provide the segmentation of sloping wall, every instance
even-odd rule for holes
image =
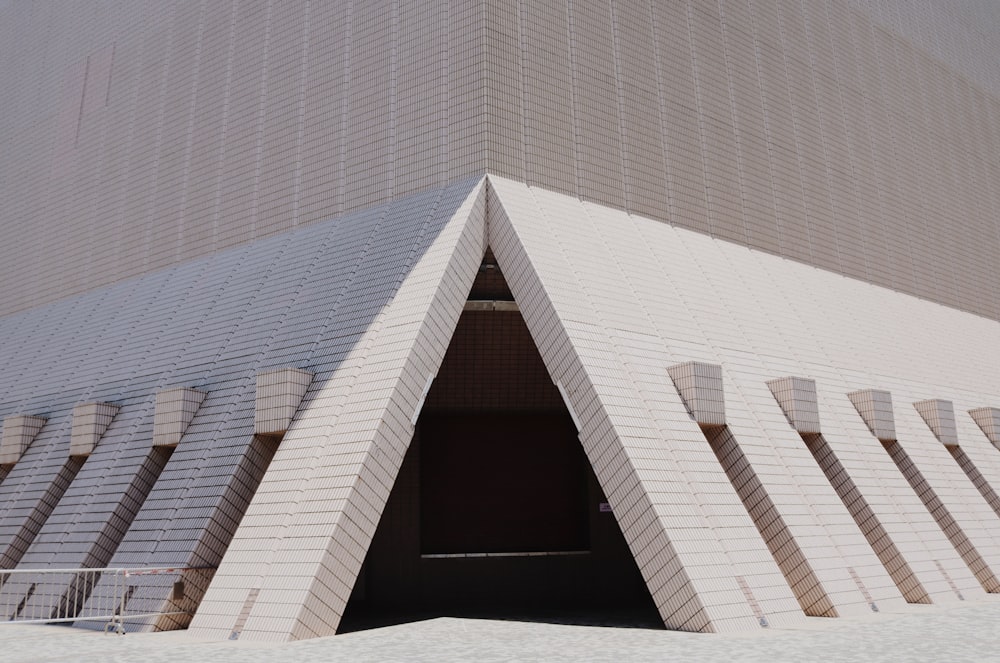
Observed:
[[[430,281],[421,270],[441,268],[440,242],[456,242],[454,226],[481,212],[482,182],[473,180],[323,223],[0,320],[0,417],[29,412],[49,418],[46,425],[0,486],[0,558],[7,567],[175,566],[217,566],[274,451],[254,434],[255,376],[260,371],[288,366],[315,371],[311,403],[334,373],[351,385],[354,378],[381,379],[380,364],[399,353],[398,326],[420,320],[412,283]],[[133,489],[152,444],[156,392],[176,386],[193,387],[207,394],[154,486],[138,493]],[[122,409],[89,458],[77,460],[76,479],[63,477],[69,459],[70,414],[76,404],[96,400],[117,403]],[[147,577],[131,600],[155,613],[170,594],[170,586]],[[419,395],[425,377],[409,375],[405,384]],[[369,334],[391,339],[371,351]],[[206,581],[190,582],[196,600]]]

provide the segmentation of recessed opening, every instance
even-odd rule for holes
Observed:
[[[572,421],[565,412],[497,412],[469,413],[428,412],[421,422],[420,541],[422,555],[570,552],[589,552],[586,460],[578,443]]]
[[[631,554],[579,442],[575,427],[516,306],[469,307],[463,314],[421,412],[414,438],[403,462],[339,629],[343,632],[441,615],[519,619],[659,628],[663,625]],[[472,301],[512,301],[512,296],[489,251],[468,299]]]

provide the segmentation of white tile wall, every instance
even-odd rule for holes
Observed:
[[[527,260],[542,276],[543,291],[568,330],[582,329],[584,319],[603,349],[642,341],[641,362],[604,354],[599,375],[623,372],[616,382],[632,381],[644,389],[660,355],[665,368],[682,359],[721,364],[726,378],[727,426],[779,512],[787,508],[786,530],[822,574],[831,601],[865,610],[869,601],[893,606],[905,590],[911,599],[922,594],[906,583],[907,574],[920,576],[926,600],[945,601],[982,595],[972,575],[983,574],[960,560],[969,557],[942,528],[873,435],[847,394],[851,394],[887,441],[896,438],[914,456],[929,436],[938,452],[919,461],[923,474],[940,486],[963,519],[987,557],[998,550],[989,540],[995,514],[986,515],[989,504],[911,406],[909,410],[924,430],[924,442],[911,441],[913,431],[902,432],[896,397],[918,402],[921,394],[962,394],[979,402],[996,401],[1000,392],[985,351],[1000,330],[985,319],[787,261],[778,260],[693,233],[498,178],[491,178],[491,186],[528,258],[494,247],[505,273]],[[870,507],[897,548],[878,557],[798,434],[794,433],[766,383],[779,374],[807,375],[825,390],[817,398],[817,405],[834,398],[837,410],[822,405],[826,444],[861,495],[855,513]],[[612,430],[638,430],[650,421],[639,413]],[[659,441],[686,451],[689,445],[667,433]],[[546,324],[525,314],[530,330],[542,339],[548,336],[535,326]],[[684,481],[695,491],[696,473],[684,472]],[[554,378],[562,369],[543,352]],[[923,320],[918,332],[906,323]],[[596,410],[576,404],[578,413]],[[904,561],[911,571],[896,572]]]
[[[793,428],[800,434],[817,434],[821,432],[818,402],[815,381],[810,379],[794,377],[785,377],[767,381],[767,385],[778,402]]]
[[[0,464],[9,465],[16,464],[21,458],[45,423],[46,418],[28,415],[9,415],[3,418],[3,428],[0,434]]]
[[[959,443],[957,435],[954,409],[952,402],[941,399],[927,399],[913,404],[924,420],[941,443],[950,446],[957,446]]]
[[[0,9],[0,83],[6,101],[0,123],[0,230],[0,279],[5,284],[0,313],[20,310],[349,212],[488,172],[556,190],[996,318],[1000,316],[997,215],[1000,204],[1000,78],[997,12],[993,0],[967,0],[959,6],[897,0],[808,0],[784,3],[623,0],[601,7],[564,0],[496,2],[482,0],[337,2],[193,3],[182,0],[89,0],[72,6],[5,3]]]
[[[185,387],[177,387],[158,391],[156,395],[153,423],[153,444],[157,446],[177,446],[207,395],[204,391]]]
[[[119,410],[119,406],[109,403],[96,402],[80,404],[74,407],[72,414],[72,424],[70,450],[70,455],[77,456],[89,456]]]
[[[233,633],[249,593],[256,592],[256,599],[239,632],[240,640],[286,640],[334,633],[414,429],[410,420],[428,376],[436,373],[484,253],[485,191],[480,185],[445,190],[434,205],[391,204],[384,213],[395,221],[378,225],[377,240],[363,245],[367,256],[350,276],[339,300],[323,314],[326,320],[311,356],[322,365],[248,509],[190,628],[205,636],[227,638]]]
[[[414,266],[440,264],[446,250],[428,251],[458,219],[483,214],[482,203],[474,203],[478,185],[474,179],[362,213],[348,215],[257,244],[241,247],[103,290],[0,320],[0,360],[9,371],[0,385],[0,415],[32,410],[48,417],[46,426],[0,485],[0,566],[24,565],[214,566],[219,563],[274,450],[254,436],[255,374],[285,367],[310,368],[324,385],[339,366],[356,373],[365,367],[367,348],[355,351],[358,339],[391,301],[396,307],[383,323],[384,354],[373,353],[368,368],[397,356],[409,342],[393,338],[396,328],[431,304],[401,286]],[[154,486],[148,487],[157,394],[184,383],[205,394],[199,408],[189,401],[190,420]],[[75,477],[67,468],[74,405],[109,400],[122,407]],[[169,604],[170,584],[147,577],[133,596],[134,608],[156,611]],[[463,252],[473,274],[484,249],[481,233]],[[186,622],[166,619],[133,624],[137,629],[174,628]],[[205,576],[186,578],[196,599],[204,588]],[[460,288],[451,283],[446,297],[461,303]],[[171,411],[183,414],[185,398],[177,398]],[[322,406],[316,388],[305,399]],[[360,390],[358,404],[363,405],[371,391]],[[412,388],[421,367],[404,382]],[[335,387],[323,396],[337,402]],[[318,406],[315,417],[331,414]]]
[[[258,373],[256,377],[256,392],[254,430],[256,434],[282,434],[287,430],[313,378],[313,374],[308,371],[292,368],[284,368]]]
[[[934,601],[996,589],[998,464],[990,408],[1000,407],[998,266],[1000,114],[995,4],[981,0],[954,6],[859,0],[739,3],[622,1],[606,6],[561,2],[204,3],[107,1],[72,4],[7,3],[0,7],[0,232],[0,416],[6,417],[0,451],[0,566],[23,563],[216,564],[225,550],[271,454],[255,433],[255,374],[287,366],[316,375],[196,621],[198,631],[226,638],[240,619],[243,638],[284,639],[333,631],[409,439],[412,410],[441,357],[488,235],[553,377],[563,385],[581,423],[582,439],[666,623],[691,630],[730,630],[793,622],[801,616],[794,596],[666,370],[679,363],[722,366],[728,438],[719,441],[762,487],[816,582],[797,595],[841,609],[920,596]],[[766,382],[790,374],[816,382],[816,431],[822,413],[824,471],[793,429],[811,396],[778,406]],[[113,401],[121,407],[83,465],[71,463],[74,405]],[[177,448],[145,503],[137,503],[152,441]],[[178,401],[168,422],[154,394],[184,384],[208,396]],[[855,523],[868,509],[878,520],[863,536],[891,538],[876,560]],[[502,181],[485,194],[475,182],[488,171],[532,186]],[[33,433],[13,423],[26,411],[48,422]],[[149,606],[163,605],[164,588],[150,587]],[[826,472],[847,475],[835,492]],[[255,607],[238,619],[251,591]]]

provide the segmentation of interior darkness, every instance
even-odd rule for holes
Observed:
[[[503,412],[428,414],[421,423],[421,439],[429,441],[421,446],[420,517],[421,554],[550,551],[583,551],[589,549],[589,529],[586,517],[587,489],[585,462],[571,419],[562,412],[528,412],[512,416]]]
[[[662,628],[659,616],[578,440],[574,426],[518,311],[467,310],[462,316],[419,419],[414,439],[404,460],[340,627],[340,632],[442,615],[476,616]],[[469,300],[513,300],[501,274],[488,252]]]

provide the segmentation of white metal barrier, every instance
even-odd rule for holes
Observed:
[[[146,568],[35,569],[0,570],[0,625],[14,623],[63,623],[83,621],[106,621],[105,632],[125,633],[124,621],[146,618],[189,614],[184,611],[128,612],[128,603],[138,586],[134,579],[140,576],[176,576],[170,597],[174,602],[183,599],[184,585],[181,574],[191,571],[211,571],[206,567],[154,567]],[[93,591],[101,581],[101,592]]]

